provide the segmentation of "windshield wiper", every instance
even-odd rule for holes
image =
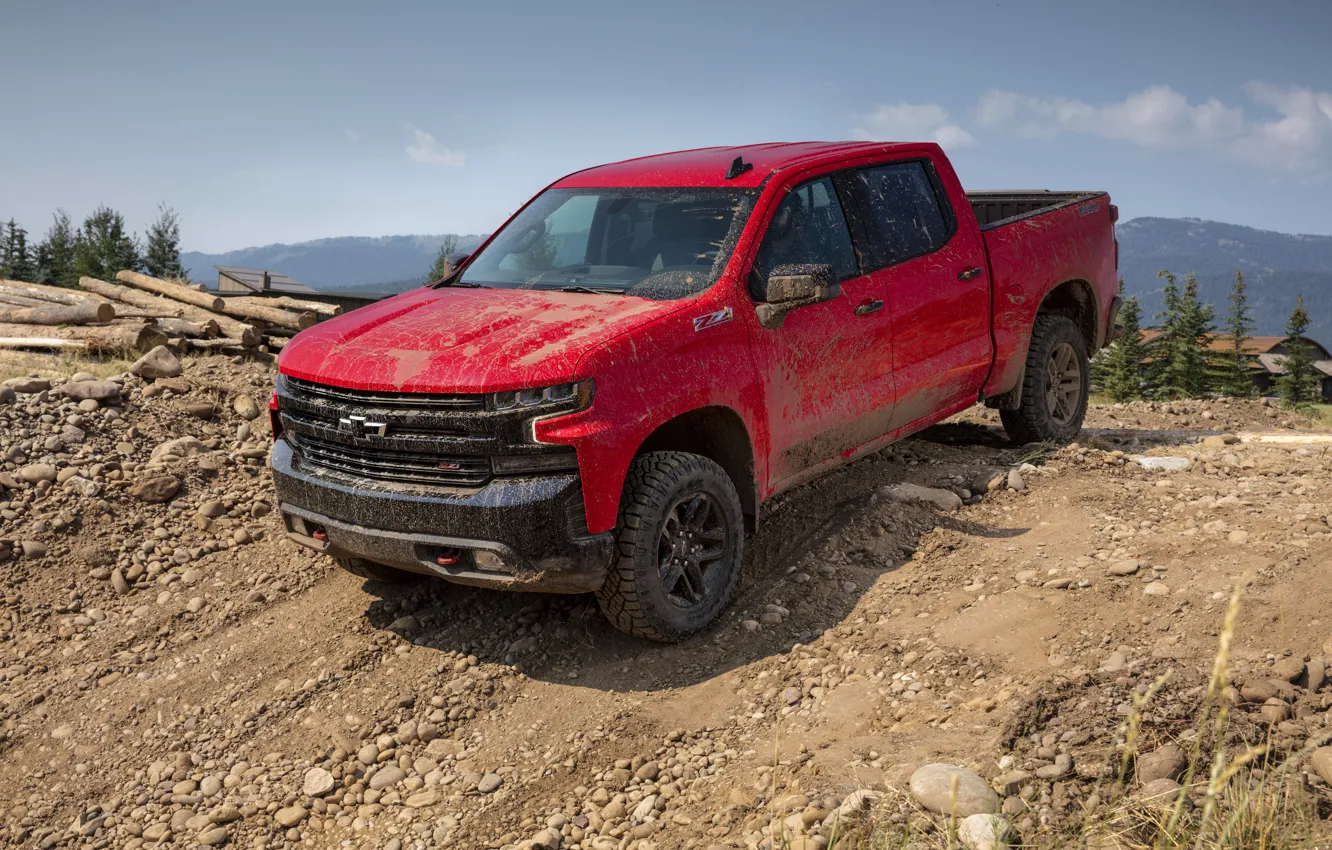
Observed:
[[[436,285],[440,287],[467,288],[487,288],[483,284],[467,281],[458,280],[450,282],[446,280]]]
[[[623,294],[626,290],[622,288],[607,287],[597,288],[581,285],[568,285],[557,288],[562,292],[578,293],[601,294]]]

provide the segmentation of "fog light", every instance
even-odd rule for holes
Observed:
[[[473,554],[474,562],[478,569],[494,572],[507,572],[507,566],[501,557],[495,552],[488,550],[474,550]]]

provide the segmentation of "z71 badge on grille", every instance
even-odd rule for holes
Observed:
[[[727,307],[715,312],[702,316],[697,317],[693,319],[693,325],[696,332],[701,331],[719,324],[733,320],[733,312],[731,307]]]

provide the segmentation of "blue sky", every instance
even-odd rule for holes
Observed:
[[[117,208],[141,231],[163,200],[181,212],[186,249],[215,251],[328,236],[487,231],[549,180],[584,166],[669,149],[755,141],[846,138],[937,139],[946,146],[968,188],[1108,189],[1124,215],[1195,216],[1283,231],[1330,234],[1332,175],[1332,3],[1325,0],[1098,2],[792,2],[572,0],[557,2],[181,2],[5,0],[0,75],[12,96],[0,142],[0,212],[40,235],[58,206],[80,219],[101,202]]]

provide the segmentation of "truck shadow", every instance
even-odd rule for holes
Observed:
[[[880,487],[905,480],[937,487],[942,480],[966,480],[1015,462],[1021,450],[1013,446],[996,447],[983,434],[981,439],[938,444],[925,439],[907,440],[777,497],[764,506],[758,531],[747,540],[741,583],[733,602],[711,627],[677,645],[653,643],[618,632],[601,615],[593,595],[509,593],[465,587],[427,578],[409,586],[367,583],[364,588],[375,597],[365,612],[369,624],[426,648],[478,658],[483,663],[508,664],[534,679],[613,692],[650,691],[687,686],[717,678],[730,670],[784,652],[862,614],[855,609],[868,588],[912,557],[924,534],[937,527],[991,539],[1010,539],[1028,529],[992,527],[921,505],[897,503],[877,495]]]

